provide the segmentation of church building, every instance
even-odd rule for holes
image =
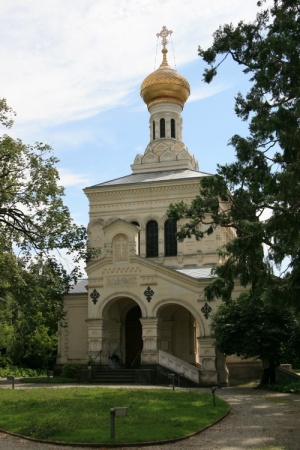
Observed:
[[[137,380],[153,382],[158,373],[174,373],[198,385],[227,384],[227,370],[224,356],[217,351],[210,331],[210,317],[219,305],[218,300],[208,303],[204,296],[204,288],[212,281],[211,268],[221,263],[217,249],[232,237],[232,230],[218,229],[211,235],[199,241],[192,237],[181,242],[176,239],[177,224],[168,220],[167,213],[170,204],[182,201],[188,203],[199,194],[199,180],[210,175],[199,170],[197,161],[184,144],[182,136],[182,111],[190,93],[189,83],[182,75],[168,65],[167,56],[168,35],[172,32],[163,27],[159,35],[162,45],[162,61],[160,67],[145,78],[141,86],[141,96],[149,110],[149,142],[143,154],[137,154],[131,166],[131,174],[83,189],[89,201],[89,221],[88,230],[90,247],[100,248],[100,254],[89,263],[86,268],[88,279],[80,280],[65,299],[67,328],[60,328],[57,364],[79,363],[87,365],[88,360],[102,370],[135,370]]]

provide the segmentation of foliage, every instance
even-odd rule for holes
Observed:
[[[44,262],[43,258],[37,256],[28,258],[17,257],[11,253],[0,255],[0,267],[2,261],[3,271],[5,273],[5,262],[9,260],[7,267],[14,270],[7,271],[0,284],[0,291],[4,299],[0,304],[0,348],[4,352],[4,356],[8,356],[14,364],[39,369],[46,369],[53,364],[56,355],[57,341],[57,327],[58,321],[64,322],[63,297],[67,290],[70,277],[63,268],[54,258],[49,258]]]
[[[178,390],[140,389],[113,389],[97,388],[41,389],[37,388],[19,390],[3,389],[1,393],[0,406],[1,411],[0,428],[9,431],[40,439],[46,439],[64,442],[107,443],[128,443],[153,441],[177,438],[191,434],[213,423],[229,411],[229,406],[224,400],[217,398],[214,408],[211,394],[190,392]],[[109,413],[110,409],[117,406],[129,407],[127,417],[117,417],[115,425],[116,431],[115,439],[110,438]]]
[[[287,382],[279,382],[269,385],[268,388],[269,389],[273,391],[288,393],[300,394],[300,378],[299,381]]]
[[[293,327],[293,312],[299,328],[300,262],[300,184],[299,81],[300,59],[300,9],[298,0],[274,0],[273,7],[260,11],[253,23],[240,22],[235,28],[232,24],[222,26],[215,32],[212,46],[205,51],[199,46],[199,54],[209,66],[204,73],[204,81],[210,83],[217,74],[223,61],[227,58],[232,58],[250,79],[251,87],[245,97],[240,93],[236,96],[235,111],[238,116],[249,124],[249,137],[233,136],[230,143],[236,150],[236,160],[232,163],[217,167],[217,176],[203,177],[200,184],[200,194],[188,205],[182,202],[170,206],[169,215],[170,220],[185,220],[177,236],[181,239],[195,235],[198,240],[217,231],[223,237],[228,230],[233,238],[219,249],[224,262],[213,270],[217,278],[205,289],[208,300],[220,298],[226,303],[216,315],[214,328],[218,347],[228,353],[268,357],[270,366],[274,366],[274,358],[284,353],[283,348],[290,354],[296,353],[294,347],[287,348],[293,341],[282,326]],[[237,283],[248,289],[237,301],[232,301],[232,294]],[[229,335],[236,341],[229,343]],[[251,329],[246,329],[247,322]]]
[[[251,290],[251,298],[259,298],[273,302],[287,302],[299,308],[300,281],[300,210],[299,206],[300,192],[300,144],[299,121],[300,107],[299,92],[300,48],[300,13],[298,0],[274,0],[273,8],[258,12],[256,20],[252,23],[240,22],[236,28],[231,24],[222,26],[215,32],[212,46],[206,50],[199,48],[199,54],[209,66],[204,72],[204,80],[209,83],[216,75],[223,60],[230,57],[243,68],[243,72],[250,77],[251,88],[245,97],[240,92],[236,98],[235,111],[240,118],[249,123],[249,137],[233,136],[230,142],[236,150],[236,162],[218,167],[217,176],[205,177],[201,180],[200,195],[189,205],[182,203],[170,206],[169,216],[172,220],[187,219],[180,231],[179,238],[195,235],[198,239],[206,236],[218,229],[232,229],[234,239],[221,249],[221,254],[225,259],[225,264],[216,269],[217,279],[207,291],[208,299],[219,297],[226,301],[230,299],[236,278]],[[277,270],[281,271],[281,277],[274,277]]]
[[[12,117],[16,115],[15,114],[13,110],[9,107],[6,101],[6,99],[2,98],[0,98],[0,124],[8,128],[12,127],[13,121]]]
[[[21,367],[10,365],[11,366],[0,367],[0,378],[4,378],[8,376],[23,377],[36,377],[40,375],[41,371],[29,368]]]
[[[78,373],[82,367],[82,365],[81,364],[77,364],[73,363],[75,364],[67,364],[63,366],[62,371],[62,376],[66,378],[76,378],[78,374]]]
[[[72,220],[68,209],[63,202],[64,190],[59,184],[59,174],[56,165],[59,161],[53,156],[51,147],[38,142],[33,146],[24,144],[21,140],[12,138],[5,134],[0,138],[0,229],[2,251],[10,251],[13,245],[24,251],[28,251],[34,249],[47,255],[49,251],[56,249],[65,249],[70,253],[77,250],[82,258],[86,251],[86,232],[85,227],[74,224]],[[11,121],[7,117],[9,109],[4,98],[0,103],[0,124],[5,125],[11,125]],[[75,259],[78,263],[78,255]]]
[[[248,297],[247,292],[236,300],[221,304],[212,319],[212,328],[218,349],[226,355],[236,354],[244,358],[253,357],[259,358],[263,360],[271,361],[275,364],[284,361],[292,362],[296,357],[300,355],[300,320],[289,307],[279,307],[273,304],[266,304],[262,302],[251,302]]]
[[[26,145],[19,139],[15,139],[5,134],[0,139],[0,320],[0,349],[3,357],[0,363],[5,364],[8,357],[14,365],[30,366],[34,368],[46,368],[54,361],[57,342],[57,321],[63,322],[64,317],[63,306],[63,297],[81,274],[80,263],[92,256],[94,250],[86,248],[86,227],[76,225],[63,201],[64,191],[59,184],[59,174],[56,167],[58,160],[54,157],[51,147],[38,142],[34,145]],[[14,113],[4,99],[0,99],[0,126],[12,127]],[[67,272],[60,252],[67,253],[70,268]]]

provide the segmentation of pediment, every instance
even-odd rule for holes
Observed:
[[[128,234],[135,234],[137,231],[137,226],[124,220],[120,219],[116,219],[115,221],[111,222],[103,228],[105,235],[113,233],[113,234],[122,233],[122,232]]]
[[[181,273],[175,270],[136,255],[129,256],[128,264],[124,265],[116,265],[113,260],[113,258],[107,258],[90,263],[87,268],[87,272],[90,280],[101,280],[101,285],[112,285],[113,283],[117,286],[119,282],[127,285],[131,284],[143,286],[150,285],[154,285],[158,284],[160,279],[165,283],[169,283],[172,288],[177,285],[183,287],[184,285],[188,289],[199,289],[203,282],[207,283],[207,281],[202,281]]]

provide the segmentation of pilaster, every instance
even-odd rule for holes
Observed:
[[[143,348],[141,356],[141,364],[144,365],[156,364],[158,361],[158,318],[141,318],[140,321],[142,325],[142,330]]]
[[[213,338],[209,337],[198,337],[199,347],[198,345],[200,361],[202,369],[201,379],[201,383],[208,385],[212,384],[216,384],[220,381],[218,380],[217,365],[217,360],[216,355],[215,342]]]

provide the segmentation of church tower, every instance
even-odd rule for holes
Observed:
[[[66,298],[65,305],[68,327],[60,329],[58,364],[63,365],[69,362],[85,364],[87,360],[92,362],[99,377],[111,370],[132,370],[135,382],[151,383],[167,381],[168,371],[177,372],[186,380],[197,385],[226,384],[226,371],[224,367],[224,357],[216,351],[210,328],[210,316],[218,306],[218,301],[207,304],[203,291],[211,279],[211,268],[220,263],[218,249],[228,236],[219,231],[199,241],[192,238],[180,242],[176,239],[177,225],[168,219],[167,212],[171,203],[182,201],[189,203],[199,194],[199,180],[210,175],[199,171],[197,161],[189,152],[182,139],[182,111],[190,93],[189,83],[181,74],[169,67],[167,60],[167,38],[172,32],[163,27],[158,35],[162,44],[162,62],[159,68],[146,77],[141,86],[141,95],[150,113],[150,139],[144,153],[136,156],[130,174],[85,188],[85,193],[89,201],[89,240],[91,247],[98,248],[101,253],[86,266],[88,280],[82,280]]]
[[[173,69],[169,67],[167,60],[167,36],[172,33],[164,26],[161,32],[156,35],[162,38],[162,51],[163,59],[159,68],[145,78],[141,86],[141,96],[146,104],[150,113],[150,140],[144,154],[136,156],[134,163],[131,167],[134,173],[165,170],[184,169],[198,170],[198,164],[194,157],[189,154],[188,150],[182,141],[182,120],[181,113],[186,102],[190,94],[190,86],[187,80],[183,76]]]

